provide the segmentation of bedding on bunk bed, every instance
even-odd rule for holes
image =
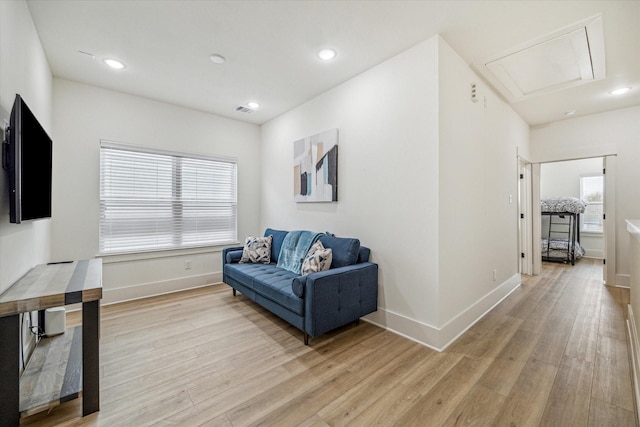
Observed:
[[[542,242],[541,242],[543,258],[555,258],[562,259],[567,258],[567,250],[570,252],[573,247],[573,242],[561,239],[552,239],[542,238]],[[585,253],[579,242],[576,241],[574,255],[576,259],[583,257]]]
[[[542,212],[553,213],[572,213],[579,214],[584,213],[587,204],[579,198],[573,197],[550,197],[541,199],[541,208]]]

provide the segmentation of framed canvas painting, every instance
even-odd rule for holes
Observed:
[[[338,202],[338,129],[331,129],[315,135],[294,141],[294,162],[293,166],[294,180],[294,200],[301,203],[310,202]]]

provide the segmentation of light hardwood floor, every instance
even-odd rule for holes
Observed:
[[[22,425],[181,426],[298,426],[378,425],[421,426],[635,426],[625,321],[629,290],[601,286],[601,265],[585,258],[573,266],[545,263],[543,276],[523,277],[524,284],[441,354],[365,322],[311,340],[310,346],[303,346],[302,333],[239,294],[234,298],[228,285],[220,285],[163,297],[103,307],[101,322],[101,412],[81,419],[80,398],[57,407],[48,414],[37,414],[22,420]],[[70,315],[69,324],[77,323],[79,316]]]

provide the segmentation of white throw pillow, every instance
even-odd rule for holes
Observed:
[[[271,261],[271,255],[272,235],[265,237],[258,237],[250,236],[246,238],[240,263],[258,263],[269,264]]]
[[[309,250],[302,264],[302,275],[307,275],[311,273],[328,270],[330,268],[332,261],[332,249],[325,249],[320,241],[316,241]]]

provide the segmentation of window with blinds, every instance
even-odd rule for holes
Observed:
[[[201,156],[147,149],[102,141],[100,148],[100,222],[99,250],[101,254],[129,253],[225,244],[237,241],[237,161],[232,158]]]
[[[603,220],[604,208],[603,204],[604,200],[604,176],[600,174],[596,175],[586,175],[580,177],[580,197],[587,205],[584,213],[580,217],[580,222],[581,232],[603,233]]]

